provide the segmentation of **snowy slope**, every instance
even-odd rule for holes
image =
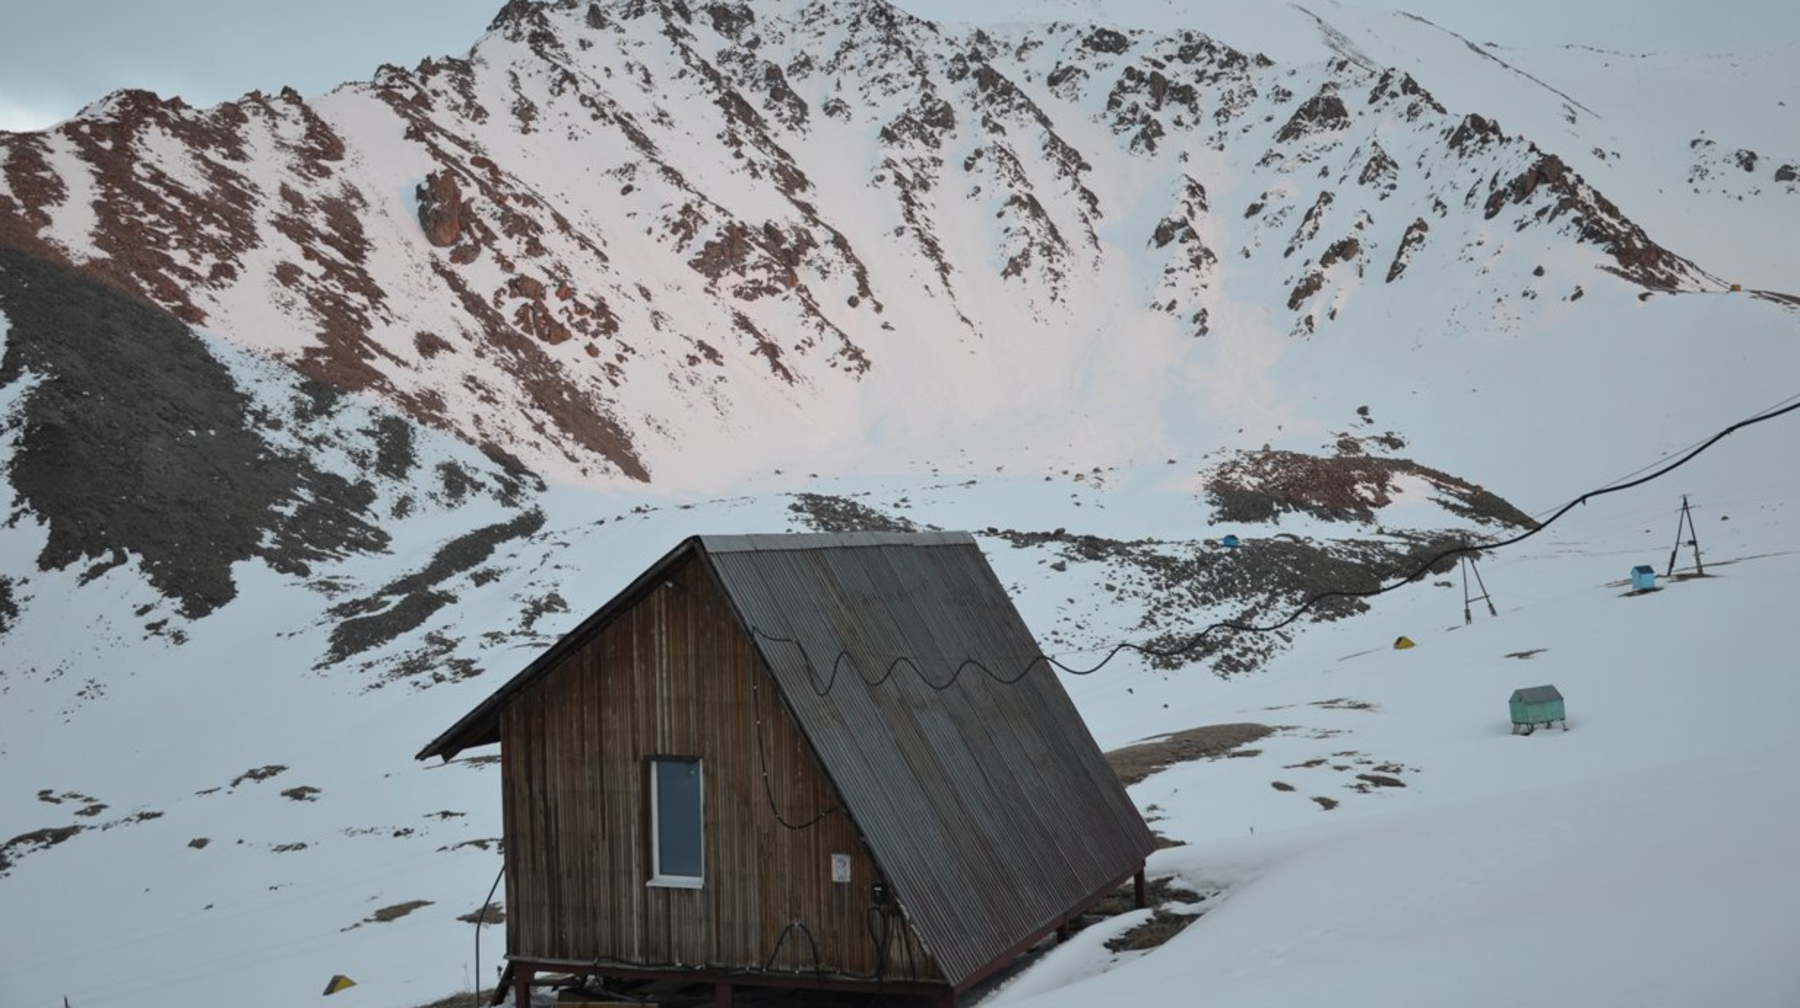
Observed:
[[[1765,427],[1659,484],[1590,504],[1540,537],[1482,563],[1501,614],[1462,625],[1459,593],[1422,587],[1396,596],[1345,632],[1311,637],[1266,678],[1196,685],[1185,711],[1192,722],[1250,721],[1285,726],[1251,757],[1193,763],[1159,773],[1132,790],[1141,806],[1159,808],[1157,829],[1189,844],[1158,853],[1152,867],[1216,896],[1197,923],[1151,954],[1107,954],[1095,940],[1054,951],[987,1004],[1056,1005],[1132,1000],[1148,992],[1204,988],[1219,1005],[1404,1004],[1790,1005],[1800,994],[1786,918],[1800,885],[1788,862],[1800,822],[1786,797],[1800,762],[1786,712],[1798,696],[1784,659],[1794,636],[1785,588],[1800,571],[1800,538],[1794,531],[1795,478],[1766,469],[1763,456],[1792,433]],[[1640,561],[1663,569],[1676,520],[1674,489],[1706,487],[1698,528],[1708,578],[1673,582],[1652,595],[1627,597],[1623,574]],[[1569,729],[1510,736],[1505,701],[1513,688],[1553,682],[1568,699]],[[1375,764],[1398,776],[1404,788],[1353,789]],[[1387,645],[1402,633],[1420,645],[1402,652]],[[1344,803],[1324,812],[1314,796]]]
[[[1177,766],[1132,789],[1160,832],[1190,844],[1158,855],[1151,868],[1223,900],[1171,946],[1125,962],[1089,949],[1101,929],[1023,975],[1017,996],[1105,969],[1104,988],[1078,985],[1055,997],[1133,999],[1178,983],[1219,983],[1227,1004],[1273,1004],[1353,991],[1352,1003],[1482,1001],[1474,965],[1526,954],[1604,925],[1620,935],[1602,954],[1550,960],[1551,989],[1595,992],[1584,1004],[1638,1004],[1637,988],[1617,985],[1641,949],[1729,948],[1738,1003],[1780,1005],[1796,976],[1760,927],[1793,879],[1771,860],[1797,837],[1780,783],[1799,760],[1784,720],[1792,687],[1778,660],[1791,633],[1782,589],[1796,574],[1792,437],[1778,421],[1737,434],[1675,478],[1589,504],[1538,537],[1482,561],[1501,614],[1462,627],[1460,592],[1426,582],[1382,597],[1368,617],[1312,627],[1259,674],[1219,681],[1200,668],[1160,672],[1129,656],[1068,686],[1106,747],[1200,724],[1251,720],[1282,727],[1254,756]],[[280,1000],[311,996],[333,972],[355,977],[359,1004],[414,1006],[473,983],[473,927],[457,918],[478,908],[499,865],[497,787],[492,764],[415,765],[409,754],[575,621],[686,533],[804,527],[786,495],[676,503],[562,490],[538,498],[546,528],[491,560],[492,581],[457,581],[459,601],[426,626],[470,641],[439,658],[471,657],[487,675],[435,685],[313,663],[330,643],[317,596],[291,580],[240,568],[246,602],[191,626],[181,647],[97,641],[91,660],[42,629],[26,636],[80,669],[108,655],[131,655],[132,675],[108,679],[103,703],[76,702],[73,684],[56,675],[7,676],[8,734],[0,784],[11,795],[1,834],[79,823],[95,827],[44,851],[27,850],[1,885],[33,913],[5,916],[8,1003],[179,1003],[200,983],[253,986]],[[955,527],[1066,528],[1095,535],[1191,536],[1198,502],[1162,462],[1082,480],[1042,475],[824,479],[812,486],[895,519]],[[1049,546],[1018,546],[1005,534],[982,534],[983,545],[1048,648],[1075,666],[1112,638],[1139,636],[1136,605],[1100,587],[1132,573]],[[1678,582],[1652,597],[1622,598],[1629,565],[1665,562],[1678,488],[1696,492],[1709,579]],[[1555,681],[1570,699],[1571,732],[1507,735],[1504,700],[1513,687]],[[419,522],[385,568],[421,566],[448,530],[442,518]],[[528,634],[475,644],[551,591],[570,603]],[[1566,895],[1551,907],[1503,884],[1510,870],[1551,870]],[[1654,1003],[1676,1004],[1717,978],[1671,965]],[[1428,984],[1391,988],[1422,947],[1441,956]],[[1289,516],[1273,526],[1233,525],[1251,548],[1275,532],[1328,530]],[[1406,788],[1356,792],[1354,773],[1396,766]],[[1422,501],[1402,499],[1383,511],[1383,524],[1418,523]],[[113,951],[101,970],[67,942],[74,934]],[[1686,854],[1680,887],[1661,889],[1669,855]],[[412,647],[416,636],[374,653],[375,672]],[[367,560],[322,576],[380,578]],[[498,931],[485,932],[483,971],[500,956]],[[1618,851],[1650,819],[1657,839]],[[1404,632],[1421,646],[1399,653],[1386,646]],[[386,923],[378,912],[431,901]],[[114,572],[122,597],[147,594]],[[1344,803],[1326,813],[1313,795]]]

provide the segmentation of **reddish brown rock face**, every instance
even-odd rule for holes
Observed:
[[[431,173],[417,189],[419,204],[419,220],[427,238],[433,246],[444,248],[455,246],[462,236],[464,205],[460,189],[453,175],[447,171]]]

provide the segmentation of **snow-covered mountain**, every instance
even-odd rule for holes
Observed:
[[[873,429],[898,448],[942,444],[971,423],[1004,429],[1008,457],[1072,404],[1127,417],[1130,438],[1166,440],[1196,413],[1189,380],[1145,386],[1144,375],[1218,371],[1236,332],[1344,337],[1419,296],[1421,266],[1462,288],[1564,301],[1599,285],[1688,292],[1723,290],[1728,282],[1663,247],[1557,154],[1469,102],[1450,110],[1412,73],[1387,69],[1347,35],[1329,36],[1342,55],[1318,64],[1280,65],[1192,30],[1156,33],[1073,26],[945,30],[879,2],[838,4],[509,4],[468,57],[391,68],[311,102],[289,91],[197,110],[141,92],[118,92],[51,132],[6,141],[7,243],[81,268],[237,344],[275,355],[340,388],[372,391],[421,421],[507,450],[546,475],[720,488],[770,456],[854,458]],[[1800,150],[1762,155],[1763,187],[1794,188],[1773,178]],[[1540,88],[1573,123],[1591,114]],[[1146,394],[1174,416],[1143,418]]]
[[[465,57],[392,68],[319,97],[255,94],[209,109],[121,91],[44,134],[0,134],[0,501],[0,901],[0,1004],[178,1003],[204,984],[252,985],[286,1004],[346,972],[365,1004],[406,1008],[476,984],[469,922],[499,865],[497,783],[482,759],[421,769],[410,754],[686,534],[701,532],[936,527],[974,530],[1046,649],[1079,666],[1119,639],[1170,645],[1217,618],[1280,618],[1314,591],[1389,583],[1443,547],[1515,535],[1564,501],[1794,395],[1800,301],[1785,238],[1800,217],[1800,87],[1791,50],[1720,60],[1486,48],[1420,19],[1312,3],[1226,23],[935,25],[885,3],[512,2]],[[1734,435],[1671,482],[1594,502],[1532,541],[1481,560],[1503,616],[1464,628],[1453,567],[1373,602],[1324,607],[1278,635],[1225,635],[1175,662],[1129,655],[1068,685],[1106,747],[1222,721],[1268,723],[1258,752],[1166,770],[1133,790],[1179,847],[1159,870],[1229,900],[1179,940],[1307,916],[1355,928],[1362,897],[1295,903],[1294,886],[1435,830],[1506,864],[1507,814],[1550,783],[1565,814],[1627,775],[1625,823],[1650,815],[1655,767],[1675,764],[1670,836],[1698,845],[1708,816],[1800,840],[1793,817],[1697,798],[1780,731],[1781,583],[1792,575],[1795,440],[1780,420]],[[1182,953],[1107,954],[1094,936],[999,996],[1019,1000],[1103,971],[1113,1000],[1181,979]],[[1578,730],[1520,762],[1491,715],[1519,671],[1576,685]],[[1633,563],[1661,564],[1680,491],[1701,502],[1712,576],[1624,604],[1614,583]],[[1491,882],[1422,858],[1416,928],[1450,929],[1485,907],[1431,889]],[[1736,944],[1740,1003],[1777,1005],[1797,987],[1761,943]],[[1719,654],[1712,689],[1738,716],[1692,722],[1682,684]],[[1343,955],[1387,963],[1376,941],[1284,944],[1321,976]],[[1554,836],[1515,867],[1600,858],[1600,847]],[[1241,1004],[1282,964],[1221,941],[1241,965]],[[1507,904],[1503,926],[1439,946],[1450,959],[1535,922]],[[1584,889],[1568,935],[1633,905]],[[1738,844],[1734,887],[1765,881],[1769,852]],[[1636,1003],[1682,1003],[1695,989],[1666,979]],[[1756,759],[1772,785],[1797,754],[1779,745]],[[1692,933],[1637,929],[1641,948],[1668,949]],[[1352,769],[1405,782],[1374,791]],[[487,929],[481,973],[500,956]]]

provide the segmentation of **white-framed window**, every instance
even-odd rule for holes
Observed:
[[[659,756],[650,759],[651,850],[652,872],[648,885],[687,888],[701,888],[704,876],[704,831],[703,769],[698,757]]]

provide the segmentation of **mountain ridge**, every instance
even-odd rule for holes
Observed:
[[[1468,255],[1492,220],[1569,250],[1643,288],[1720,291],[1725,283],[1656,243],[1562,161],[1477,114],[1453,116],[1410,76],[1337,62],[1296,72],[1193,34],[1048,29],[1044,38],[974,31],[957,37],[875,0],[861,5],[740,5],[521,3],[505,6],[469,60],[427,60],[309,102],[290,91],[200,110],[125,91],[49,133],[5,140],[6,240],[76,266],[338,387],[377,394],[417,419],[573,479],[694,480],[676,461],[719,432],[686,429],[696,410],[740,431],[870,408],[917,426],[902,358],[964,351],[992,369],[1030,344],[1061,385],[1100,321],[1126,309],[1169,362],[1195,358],[1178,338],[1207,335],[1235,306],[1263,303],[1267,292],[1233,281],[1232,255],[1264,264],[1274,242],[1303,265],[1282,280],[1295,337],[1332,325],[1368,266],[1400,284],[1420,244]],[[1250,174],[1265,187],[1243,212],[1219,206],[1206,176]],[[1128,196],[1095,192],[1095,162],[1160,181]],[[1351,211],[1331,208],[1350,186],[1377,187]],[[700,151],[717,142],[729,167],[698,170]],[[876,130],[861,173],[848,136]],[[651,42],[669,48],[665,66],[635,58]],[[1006,332],[1018,319],[1042,332],[1026,345]],[[91,222],[74,203],[82,191],[98,193]],[[1473,173],[1471,185],[1433,181],[1433,173]],[[1138,289],[1115,307],[1117,281]]]

